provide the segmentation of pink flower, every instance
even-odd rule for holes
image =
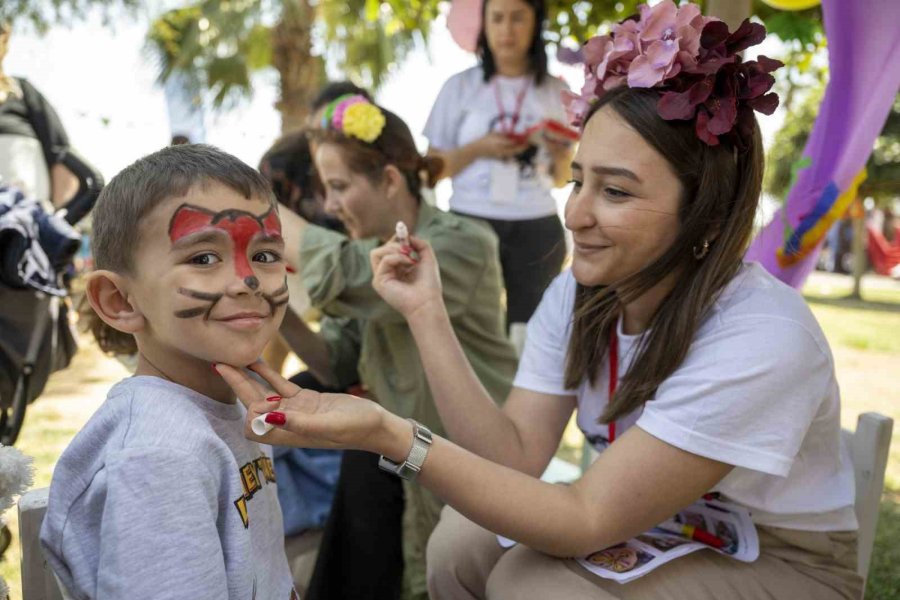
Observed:
[[[732,33],[719,19],[703,16],[695,3],[679,7],[671,0],[663,0],[654,6],[640,5],[640,18],[631,18],[614,26],[611,34],[592,38],[583,47],[585,62],[585,83],[580,95],[563,93],[563,102],[575,122],[582,123],[593,100],[622,84],[637,88],[656,88],[662,92],[657,107],[660,117],[669,120],[694,120],[697,136],[710,146],[719,145],[721,136],[729,135],[740,148],[753,130],[753,110],[770,114],[778,104],[777,96],[769,92],[774,82],[771,72],[781,66],[780,62],[761,56],[758,61],[743,62],[739,52],[762,41],[765,36],[765,27],[746,20]]]
[[[690,4],[678,9],[671,0],[665,0],[652,8],[641,5],[641,19],[637,26],[642,50],[641,54],[634,59],[628,70],[628,85],[632,87],[653,87],[661,82],[677,76],[681,71],[696,68],[703,26],[710,20],[702,16],[698,6]]]
[[[647,88],[654,86],[663,80],[675,75],[681,70],[681,65],[675,62],[679,49],[677,40],[657,40],[652,42],[646,52],[635,58],[628,70],[627,82],[630,87]]]
[[[561,91],[561,100],[571,124],[576,127],[581,127],[587,114],[591,106],[589,102],[583,97],[566,90]]]

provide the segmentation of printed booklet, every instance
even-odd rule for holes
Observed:
[[[712,497],[706,496],[649,531],[624,542],[578,559],[579,564],[598,576],[622,583],[626,583],[642,576],[665,563],[698,550],[707,548],[744,562],[752,562],[759,557],[759,545],[757,532],[747,509]],[[499,544],[505,548],[515,545],[514,541],[498,536]]]

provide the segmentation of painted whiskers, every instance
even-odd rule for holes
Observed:
[[[207,302],[209,304],[198,306],[193,308],[176,311],[175,316],[182,319],[193,318],[202,315],[204,320],[208,320],[210,315],[216,304],[224,295],[224,293],[207,293],[182,287],[178,289],[178,293],[191,298]],[[270,308],[270,316],[274,314],[278,307],[282,306],[287,304],[289,298],[287,280],[285,277],[283,285],[269,295],[256,289],[255,293],[263,298]]]

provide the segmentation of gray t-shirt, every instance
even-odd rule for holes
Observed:
[[[71,595],[78,599],[176,599],[287,600],[297,598],[284,552],[282,522],[271,459],[259,444],[246,440],[243,434],[244,410],[240,404],[227,405],[160,378],[142,376],[126,379],[112,388],[106,400],[64,452],[55,469],[40,539],[49,563]]]

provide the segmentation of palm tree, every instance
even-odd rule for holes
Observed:
[[[326,62],[369,87],[376,88],[390,71],[416,43],[426,41],[430,25],[437,15],[438,0],[405,1],[349,0],[345,2],[298,0],[236,0],[229,2],[201,0],[191,5],[166,12],[151,25],[147,40],[160,61],[160,79],[164,81],[175,72],[181,73],[197,91],[210,90],[215,107],[226,105],[252,94],[252,72],[271,66],[278,71],[280,78],[280,98],[276,106],[282,116],[282,130],[286,131],[303,126],[310,101],[324,79]]]

